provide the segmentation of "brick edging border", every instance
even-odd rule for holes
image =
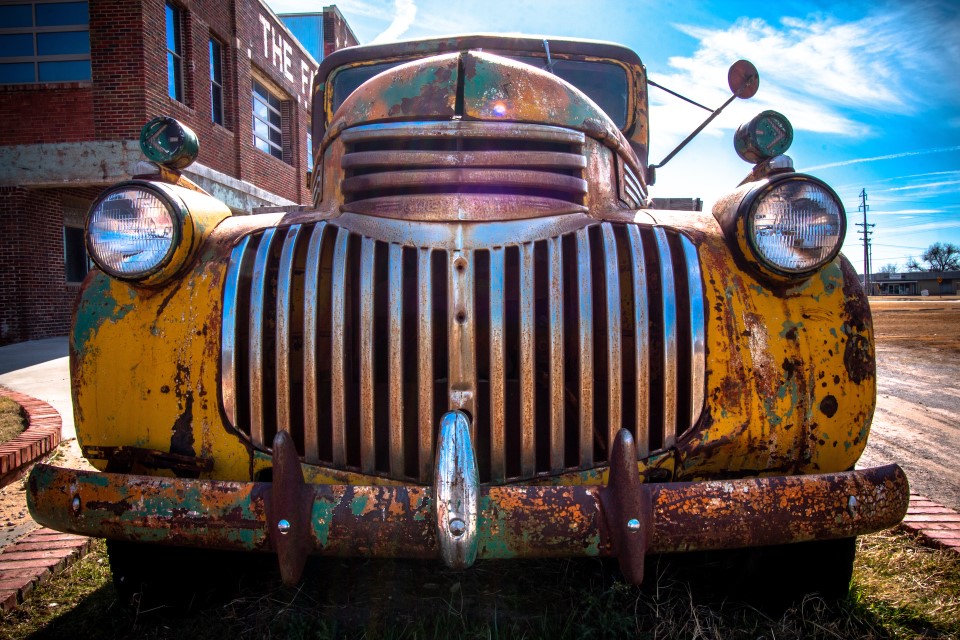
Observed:
[[[32,397],[0,386],[0,395],[11,398],[23,408],[27,415],[27,428],[15,438],[0,445],[0,488],[19,478],[25,468],[32,462],[55,449],[61,441],[62,421],[59,413],[49,404]]]
[[[79,560],[89,552],[94,539],[78,535],[66,534],[46,528],[40,528],[27,534],[0,552],[0,610],[9,611],[19,606],[34,588]]]
[[[900,527],[905,530],[920,536],[929,546],[960,553],[960,513],[918,494],[911,494],[907,513]]]

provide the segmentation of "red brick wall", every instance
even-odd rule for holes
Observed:
[[[5,277],[0,278],[0,344],[66,334],[79,285],[65,283],[63,247],[63,214],[61,194],[69,193],[91,199],[96,196],[96,190],[71,190],[8,188],[0,188],[0,267]]]
[[[90,83],[65,83],[54,85],[14,85],[0,86],[0,122],[4,123],[0,135],[0,144],[32,144],[88,140],[93,127],[93,103]]]
[[[158,115],[173,115],[195,130],[200,140],[200,163],[296,202],[310,203],[306,180],[306,135],[309,130],[310,91],[315,68],[271,12],[255,0],[176,0],[184,18],[182,26],[185,95],[182,103],[167,97],[165,0],[90,0],[91,82],[0,87],[0,122],[9,123],[0,129],[0,145],[137,139],[143,123]],[[108,184],[85,188],[61,189],[0,188],[0,324],[0,343],[66,334],[78,286],[65,284],[63,245],[63,195],[92,200]],[[284,101],[284,161],[279,160],[253,147],[251,75],[264,79]],[[213,124],[211,116],[208,42],[212,35],[223,45],[223,72],[224,126]],[[325,19],[332,15],[335,36],[331,42],[352,44],[339,12],[328,10]]]

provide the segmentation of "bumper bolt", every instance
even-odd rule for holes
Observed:
[[[81,507],[81,502],[79,496],[75,496],[72,501],[71,507],[74,514],[77,515],[79,514]]]
[[[453,536],[458,537],[462,536],[466,530],[466,526],[465,522],[461,519],[457,518],[450,519],[449,526],[450,532]]]
[[[289,533],[291,526],[288,520],[284,519],[280,519],[277,525],[278,530],[281,535],[285,535]]]
[[[847,509],[851,517],[855,517],[857,512],[858,502],[855,496],[851,495],[848,499],[847,505]]]
[[[640,527],[640,523],[638,519],[634,518],[627,521],[626,525],[628,529],[632,532],[639,531]]]

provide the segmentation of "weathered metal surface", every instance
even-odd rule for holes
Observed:
[[[653,527],[653,512],[649,487],[642,484],[636,464],[637,452],[633,437],[626,429],[620,429],[613,442],[610,463],[609,484],[600,494],[609,535],[612,541],[613,551],[618,558],[621,571],[628,582],[639,584],[643,581],[645,556],[650,542],[650,533]]]
[[[845,537],[879,531],[902,520],[909,500],[909,485],[900,467],[890,466],[837,474],[645,485],[650,496],[649,553],[720,549]],[[291,535],[294,523],[270,503],[287,490],[270,484],[163,478],[72,470],[37,464],[28,482],[28,504],[36,522],[63,531],[118,539],[223,549],[276,551],[276,539]],[[610,521],[616,517],[602,493],[612,490],[597,486],[509,487],[480,487],[477,520],[477,555],[478,559],[615,554]],[[436,507],[430,488],[327,485],[303,485],[300,507],[309,510],[311,552],[325,555],[436,558],[440,555],[436,531]],[[628,505],[623,535],[644,535],[628,521],[643,518],[629,508],[634,492],[620,488],[610,498]],[[290,531],[283,535],[273,515],[289,521]],[[637,485],[629,480],[617,487]],[[622,462],[633,455],[628,448]],[[77,498],[81,508],[71,508]]]
[[[294,443],[288,432],[280,430],[273,439],[273,476],[271,486],[271,499],[266,505],[267,529],[278,558],[282,581],[288,585],[294,585],[299,582],[308,556],[312,548],[311,521],[311,493],[305,484]]]
[[[351,126],[378,121],[428,119],[433,118],[449,120],[456,114],[455,107],[457,96],[458,70],[460,59],[460,53],[450,53],[423,60],[418,60],[393,69],[390,74],[385,74],[366,83],[361,90],[354,92],[340,107],[325,134],[330,139]],[[321,148],[327,145],[321,143]]]
[[[359,126],[345,132],[337,142],[347,147],[340,160],[341,182],[331,186],[343,197],[342,210],[381,217],[431,221],[475,221],[532,218],[585,211],[582,200],[588,191],[582,170],[588,165],[583,149],[586,139],[583,133],[551,126],[479,122],[457,120],[452,122],[403,122]],[[494,150],[477,151],[472,148],[478,145]],[[433,151],[419,150],[428,143]]]

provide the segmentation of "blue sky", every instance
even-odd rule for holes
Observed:
[[[739,58],[749,59],[760,69],[760,90],[753,100],[735,102],[711,126],[659,172],[653,195],[702,197],[707,205],[738,184],[751,168],[733,152],[732,136],[737,126],[766,108],[786,114],[795,128],[795,141],[789,152],[798,168],[822,178],[838,192],[848,212],[849,227],[843,250],[862,271],[860,192],[866,188],[872,232],[873,271],[889,263],[901,266],[936,240],[960,244],[960,3],[955,0],[896,2],[881,0],[866,2],[789,1],[767,2],[671,0],[614,1],[452,0],[338,0],[337,5],[363,44],[469,32],[507,32],[600,39],[624,44],[636,50],[647,67],[650,78],[709,106],[719,106],[727,98],[726,68]],[[651,162],[659,162],[707,113],[651,88]],[[267,0],[276,12],[317,10],[320,5],[302,0]]]

